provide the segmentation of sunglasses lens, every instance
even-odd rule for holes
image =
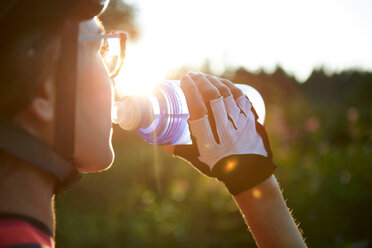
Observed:
[[[115,74],[119,69],[120,71],[121,61],[121,45],[120,38],[104,38],[102,42],[100,52],[100,54],[108,72],[110,76],[111,75]]]

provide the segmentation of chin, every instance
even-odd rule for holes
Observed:
[[[93,153],[88,157],[82,160],[76,160],[76,164],[75,165],[79,172],[84,173],[97,172],[106,170],[110,168],[114,160],[114,153],[112,149],[109,149],[109,151],[101,151],[98,155],[97,153],[95,154]]]
[[[96,172],[102,171],[108,169],[112,164],[114,160],[114,153],[111,142],[111,134],[107,142],[100,142],[93,144],[84,146],[84,148],[78,150],[75,157],[75,165],[78,170],[83,173]]]

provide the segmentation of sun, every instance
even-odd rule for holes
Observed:
[[[119,74],[115,79],[115,88],[116,94],[120,96],[131,95],[144,95],[146,96],[150,94],[156,84],[166,79],[166,76],[169,69],[169,66],[164,58],[165,56],[160,56],[154,52],[154,53],[144,51],[141,47],[135,44],[128,44],[127,49],[126,56],[122,70]]]

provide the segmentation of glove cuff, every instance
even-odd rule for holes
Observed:
[[[217,164],[213,167],[212,171],[212,175],[225,184],[229,191],[232,195],[236,195],[249,189],[257,185],[272,175],[276,167],[270,158],[255,154],[240,154],[238,155],[232,155],[224,158],[217,162]]]

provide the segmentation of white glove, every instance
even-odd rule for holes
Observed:
[[[188,161],[198,170],[207,176],[214,177],[223,182],[224,182],[230,192],[235,195],[253,187],[272,175],[276,167],[272,161],[272,155],[268,139],[264,127],[257,121],[258,117],[248,98],[231,82],[205,75],[191,73],[190,76],[181,77],[181,87],[183,87],[190,112],[194,116],[202,116],[188,121],[193,144],[175,146],[174,155],[181,157]],[[199,96],[203,96],[204,104]],[[219,93],[219,97],[213,97]],[[237,96],[235,101],[233,96]]]
[[[206,114],[202,119],[194,120],[190,120],[189,123],[191,132],[196,140],[199,153],[199,160],[209,166],[212,171],[215,164],[222,159],[231,155],[244,154],[257,154],[266,157],[268,154],[266,150],[261,137],[256,130],[256,116],[251,110],[252,106],[248,98],[244,95],[240,97],[235,101],[231,95],[226,98],[221,97],[217,99],[210,101],[210,106],[216,125],[216,130],[219,141],[218,144],[212,131],[210,123]]]

